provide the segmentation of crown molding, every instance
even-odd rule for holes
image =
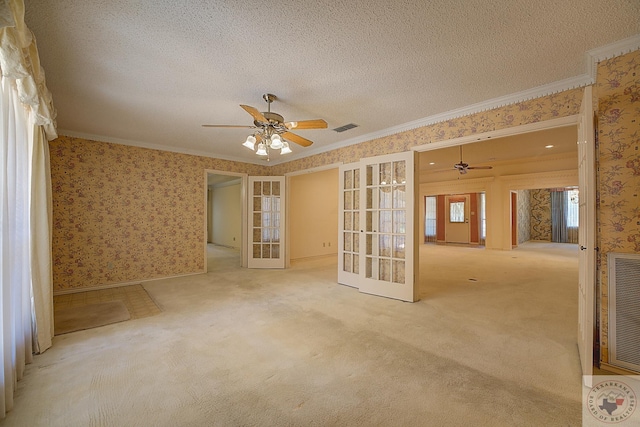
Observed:
[[[287,177],[291,177],[295,176],[302,175],[319,172],[332,169],[336,169],[343,165],[343,161],[338,163],[335,163],[316,167],[292,172],[285,173],[284,176]]]
[[[230,156],[225,156],[213,153],[198,150],[186,149],[179,147],[173,147],[156,144],[124,139],[103,136],[60,129],[57,135],[76,138],[80,138],[97,142],[104,142],[162,151],[212,158],[236,162],[248,164],[253,164],[263,166],[271,166],[267,164],[260,157],[256,161],[252,161],[245,159],[237,158]]]
[[[636,50],[640,49],[640,34],[606,45],[602,47],[592,49],[586,52],[586,57],[587,73],[592,79],[592,83],[595,83],[597,72],[597,66],[599,62],[618,56],[626,54]]]

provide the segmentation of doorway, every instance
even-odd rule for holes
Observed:
[[[454,196],[446,196],[446,206],[445,239],[446,243],[470,244],[470,204],[468,195],[456,195]]]
[[[244,237],[246,232],[245,217],[246,219],[244,196],[246,189],[246,174],[206,170],[205,175],[205,258],[208,272],[219,268],[221,262],[244,266],[245,253]]]
[[[518,213],[520,209],[517,196],[518,191],[534,188],[564,188],[576,185],[579,181],[578,168],[578,155],[576,146],[578,118],[574,116],[497,132],[486,135],[460,138],[415,148],[421,154],[420,197],[437,194],[456,194],[486,191],[487,199],[486,248],[506,251],[519,250]],[[465,143],[465,161],[474,166],[492,166],[492,170],[470,170],[466,175],[458,174],[453,169],[458,153],[454,148]],[[473,269],[466,268],[467,274],[473,277]],[[573,291],[577,291],[578,283],[573,284]],[[559,139],[552,139],[557,130]],[[513,258],[518,259],[518,255],[514,253]]]

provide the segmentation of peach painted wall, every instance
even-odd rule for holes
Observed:
[[[212,212],[212,219],[213,243],[224,246],[235,248],[241,248],[242,238],[242,203],[241,182],[233,184],[224,184],[212,186],[212,202],[211,206]]]
[[[599,64],[594,94],[597,99],[598,146],[597,229],[597,245],[599,249],[597,263],[601,301],[601,360],[608,363],[608,272],[607,257],[610,252],[634,254],[640,253],[640,50],[604,61]]]
[[[337,254],[338,244],[338,195],[339,179],[338,168],[324,171],[300,175],[292,176],[289,181],[289,234],[291,259],[295,259],[332,254]]]
[[[247,173],[255,175],[269,173],[266,167],[223,160],[61,136],[50,143],[53,197],[53,265],[54,292],[200,272],[207,270],[204,260],[205,222],[205,169]]]

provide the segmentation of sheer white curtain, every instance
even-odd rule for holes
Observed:
[[[0,68],[1,72],[0,93],[0,353],[2,364],[0,371],[0,419],[13,407],[13,394],[18,381],[24,373],[25,364],[31,361],[33,352],[42,352],[51,346],[53,327],[51,252],[51,193],[48,145],[47,139],[55,139],[55,113],[40,65],[34,37],[24,24],[24,5],[22,0],[5,0],[0,3]]]

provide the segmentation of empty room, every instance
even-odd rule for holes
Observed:
[[[0,6],[0,67],[2,71],[1,232],[2,426],[234,426],[238,425],[579,426],[585,421],[585,399],[600,378],[640,376],[640,293],[639,160],[640,101],[640,4],[589,0],[575,4],[515,1],[469,2],[234,2],[106,2],[11,0]]]

